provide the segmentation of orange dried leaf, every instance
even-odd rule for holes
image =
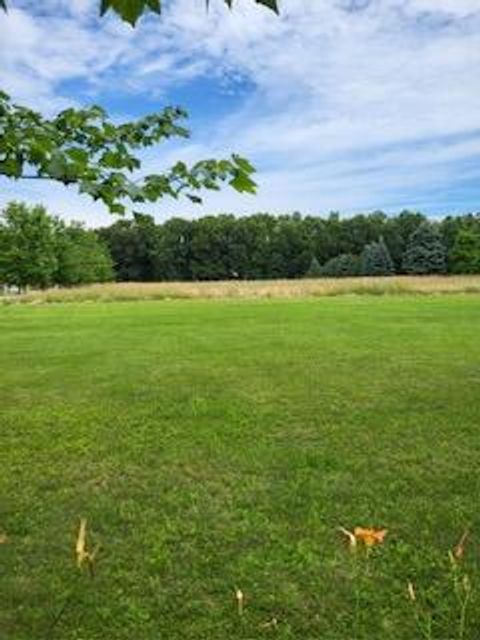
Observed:
[[[383,543],[388,530],[386,529],[377,529],[369,528],[355,527],[354,531],[354,535],[357,541],[363,542],[367,547],[371,547],[375,545]]]
[[[0,533],[0,544],[6,544],[8,541],[8,536],[6,534],[2,533]]]

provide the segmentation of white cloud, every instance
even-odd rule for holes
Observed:
[[[431,12],[437,12],[448,13],[462,17],[473,15],[479,12],[480,8],[477,0],[409,0],[408,4],[411,11],[415,13],[422,11]]]
[[[466,167],[480,159],[480,94],[477,87],[480,64],[480,8],[477,0],[367,0],[358,3],[340,0],[283,0],[280,19],[248,0],[239,0],[231,13],[219,1],[212,0],[210,12],[206,14],[203,0],[172,0],[163,18],[150,17],[134,32],[111,17],[99,23],[95,15],[97,0],[56,0],[61,12],[58,16],[33,14],[33,3],[25,0],[21,7],[0,18],[0,84],[20,99],[49,111],[86,96],[69,94],[61,83],[79,79],[95,100],[118,88],[120,97],[128,91],[141,97],[167,96],[172,87],[200,78],[249,84],[249,93],[227,117],[213,118],[186,148],[171,147],[164,155],[147,154],[149,168],[166,164],[180,154],[192,160],[234,150],[251,156],[260,168],[261,192],[256,200],[227,192],[207,198],[206,209],[193,209],[188,204],[159,205],[162,214],[221,209],[248,211],[263,208],[311,211],[386,207],[418,202],[427,207],[447,209],[449,200],[461,203]],[[61,205],[73,211],[70,195]],[[47,201],[49,191],[39,187]]]

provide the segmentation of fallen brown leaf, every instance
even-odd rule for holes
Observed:
[[[354,528],[353,532],[348,530],[343,527],[339,527],[339,529],[344,535],[348,537],[350,549],[355,550],[358,542],[362,542],[365,546],[370,547],[374,546],[374,545],[383,543],[388,529],[379,529],[356,527]]]
[[[369,528],[355,527],[354,531],[354,535],[356,539],[362,541],[367,547],[371,547],[378,544],[382,544],[388,531],[387,529],[377,529]]]

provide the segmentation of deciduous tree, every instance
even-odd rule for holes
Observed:
[[[453,273],[470,274],[475,274],[480,273],[480,228],[471,227],[465,227],[460,229],[457,235],[452,249],[449,254],[448,259],[450,269]]]
[[[152,217],[145,215],[135,215],[132,220],[119,220],[109,227],[99,230],[99,235],[108,247],[113,261],[117,280],[124,281],[151,281],[157,279],[166,279],[165,274],[158,271],[157,263],[160,259],[161,250],[160,246],[161,228],[156,226]]]
[[[45,209],[41,206],[28,207],[20,203],[10,203],[0,215],[0,281],[8,285],[14,285],[22,289],[31,286],[44,288],[53,284],[58,264],[56,246],[56,228],[54,220],[49,217]]]
[[[100,282],[106,282],[114,279],[113,265],[111,256],[106,246],[94,231],[86,229],[78,223],[66,225],[58,220],[56,237],[57,268],[55,276],[55,282],[63,286],[69,286]]]

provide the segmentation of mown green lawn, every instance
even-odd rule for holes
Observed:
[[[9,539],[0,546],[0,637],[4,640],[194,640],[277,638],[314,639],[354,639],[479,638],[480,625],[480,296],[454,296],[326,298],[306,301],[147,302],[4,307],[0,309],[0,529]],[[338,527],[388,527],[386,542],[371,552],[351,553]],[[101,543],[94,579],[75,567],[74,546],[80,517],[87,517],[91,546]],[[471,584],[454,589],[452,570],[447,554],[467,527],[472,531],[457,577],[469,573]],[[245,594],[244,614],[240,617],[233,593],[237,587]],[[464,594],[470,594],[463,631],[459,620]],[[415,585],[417,602],[408,599],[408,580]]]

